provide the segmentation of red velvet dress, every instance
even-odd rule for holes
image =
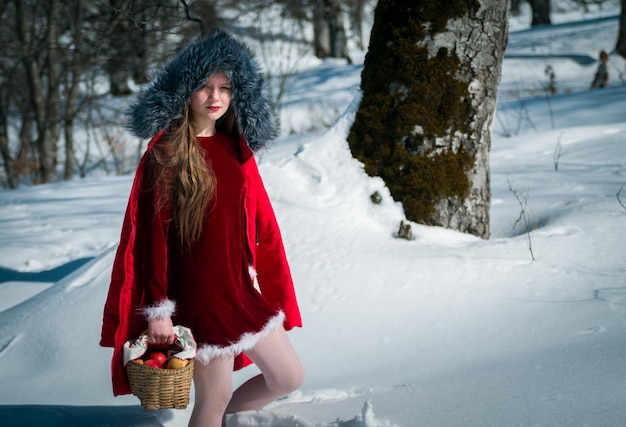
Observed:
[[[239,141],[220,134],[216,138],[200,139],[217,177],[217,193],[200,241],[189,253],[181,252],[168,209],[155,209],[159,204],[150,167],[150,151],[163,135],[159,134],[150,143],[137,169],[113,266],[110,286],[104,308],[100,345],[114,348],[111,368],[114,395],[130,393],[122,356],[122,347],[127,340],[137,338],[148,326],[139,309],[170,299],[177,302],[174,323],[190,327],[199,345],[199,358],[203,355],[209,358],[222,354],[235,354],[235,370],[250,363],[243,352],[250,348],[268,331],[281,323],[287,331],[302,324],[292,280],[279,229],[270,201],[259,174],[255,160],[245,141],[240,136]],[[253,286],[249,266],[256,271],[259,291]]]
[[[167,297],[177,302],[177,309],[172,322],[191,328],[201,352],[211,346],[213,355],[228,353],[235,355],[248,348],[241,340],[245,333],[257,334],[279,313],[261,294],[254,286],[249,267],[252,261],[247,249],[245,200],[246,196],[245,177],[240,164],[239,148],[232,139],[222,134],[211,137],[197,138],[216,177],[216,192],[199,241],[189,252],[180,248],[178,235],[170,228],[169,239],[168,280]]]

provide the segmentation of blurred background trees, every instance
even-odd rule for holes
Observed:
[[[619,24],[619,28],[617,40],[615,49],[622,57],[626,58],[626,0],[621,0],[621,12]]]
[[[298,59],[310,54],[322,58],[336,57],[351,61],[351,49],[367,49],[372,16],[366,12],[374,9],[377,0],[0,0],[0,113],[0,187],[15,188],[22,183],[41,183],[87,175],[95,170],[119,174],[133,171],[137,155],[144,147],[129,148],[119,127],[129,94],[150,80],[151,73],[185,41],[220,26],[255,43],[268,76],[272,101],[278,111],[290,77],[296,72]],[[512,11],[529,5],[549,18],[551,0],[510,0]],[[616,0],[564,0],[579,8]],[[257,16],[257,21],[241,20],[241,16]]]
[[[125,96],[131,94],[134,86],[149,82],[152,70],[175,51],[181,43],[220,27],[241,35],[250,35],[260,39],[268,35],[252,28],[243,28],[235,23],[239,14],[268,10],[279,11],[269,16],[296,27],[305,23],[313,23],[314,36],[308,48],[321,58],[334,57],[349,59],[346,28],[354,30],[356,44],[363,46],[362,22],[364,0],[251,1],[219,0],[214,1],[166,0],[0,0],[0,14],[3,24],[0,28],[0,151],[3,171],[1,183],[4,188],[17,188],[21,182],[44,183],[86,174],[94,168],[105,168],[107,173],[123,173],[133,170],[117,130],[126,101]],[[81,144],[76,144],[75,139],[80,131]],[[274,93],[277,98],[282,91],[275,89]],[[276,27],[280,22],[265,22]],[[290,72],[286,66],[281,72]]]

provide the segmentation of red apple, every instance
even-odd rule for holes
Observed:
[[[155,360],[159,365],[163,366],[166,362],[167,359],[165,354],[161,352],[155,351],[156,352],[151,352],[148,357],[149,357],[149,360]]]
[[[146,366],[157,368],[163,368],[163,363],[161,363],[158,361],[154,359],[149,359],[143,364]]]

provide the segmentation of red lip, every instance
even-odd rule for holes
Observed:
[[[207,108],[212,111],[216,111],[220,110],[221,107],[217,106],[211,106],[207,107]]]

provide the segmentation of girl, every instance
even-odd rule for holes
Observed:
[[[113,267],[112,278],[104,311],[101,345],[114,348],[112,366],[114,395],[130,393],[122,361],[121,347],[126,340],[137,337],[147,326],[150,344],[170,344],[174,341],[173,324],[190,327],[199,346],[194,373],[195,402],[189,426],[221,426],[226,413],[259,409],[275,399],[298,388],[303,380],[303,369],[285,331],[302,324],[278,225],[252,153],[266,146],[276,137],[275,121],[263,92],[263,76],[249,49],[224,32],[217,31],[187,46],[160,71],[152,84],[140,93],[128,111],[128,129],[137,136],[151,140],[137,170]],[[259,367],[261,373],[232,393],[232,372],[252,362]]]

